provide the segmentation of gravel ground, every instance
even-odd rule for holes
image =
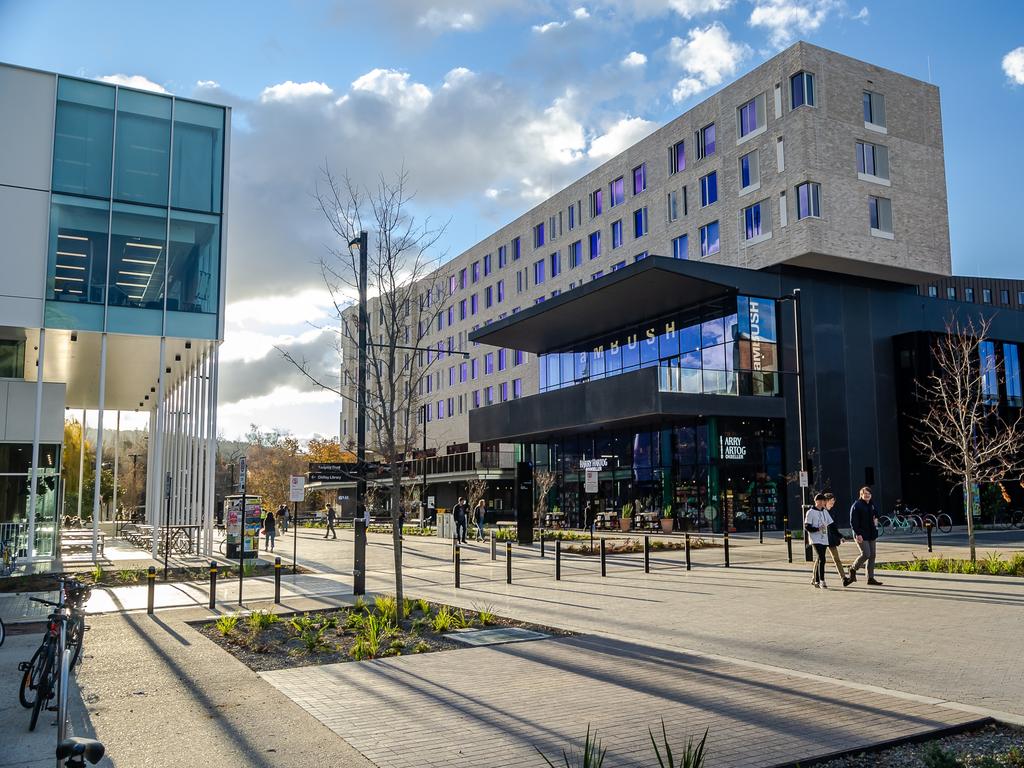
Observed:
[[[1024,728],[997,724],[987,726],[979,730],[920,743],[902,745],[879,752],[866,753],[840,758],[817,764],[821,768],[915,768],[921,765],[930,768],[1024,768]],[[937,758],[936,747],[952,759],[945,761]],[[1011,753],[1016,748],[1016,754]]]

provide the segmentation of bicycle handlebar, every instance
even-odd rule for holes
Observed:
[[[51,601],[36,597],[29,597],[31,601],[53,607],[62,607],[59,603]]]

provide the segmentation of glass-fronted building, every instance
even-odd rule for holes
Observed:
[[[0,386],[8,395],[0,426],[0,535],[26,557],[55,555],[63,495],[60,450],[65,410],[84,421],[88,411],[97,427],[89,442],[102,446],[105,414],[109,440],[111,413],[137,412],[149,417],[148,467],[145,515],[154,521],[169,473],[172,522],[196,524],[212,517],[212,456],[216,426],[216,355],[223,334],[226,192],[230,108],[116,85],[0,64],[0,109],[9,117],[0,128],[0,225],[5,233],[0,252]],[[97,521],[114,510],[100,509],[98,493],[71,512]],[[99,467],[103,459],[98,451],[88,459]]]

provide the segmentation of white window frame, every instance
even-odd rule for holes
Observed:
[[[863,94],[871,96],[872,112],[872,118],[876,117],[876,107],[875,96],[879,99],[878,103],[883,121],[882,123],[876,123],[865,120],[864,127],[869,130],[883,134],[887,134],[887,117],[885,105],[885,99],[884,94],[864,89]]]
[[[874,195],[868,196],[880,202],[884,201],[888,209],[887,217],[892,230],[887,230],[879,228],[870,227],[870,232],[871,236],[890,240],[894,240],[894,225],[892,211],[891,199]],[[879,220],[881,223],[882,217],[881,210],[879,210]],[[870,204],[869,206],[869,226],[870,224]]]
[[[869,174],[858,171],[857,176],[859,180],[881,185],[887,187],[891,186],[891,167],[889,161],[888,147],[885,145],[877,144],[867,141],[859,140],[855,142],[855,152],[859,154],[864,151],[862,147],[870,147],[872,154],[872,162],[873,166],[877,171],[879,164],[879,158],[883,156],[884,160],[882,163],[890,176],[881,176],[874,174]],[[859,161],[859,156],[855,158],[855,162]]]

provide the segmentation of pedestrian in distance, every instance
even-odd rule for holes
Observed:
[[[874,577],[874,567],[876,559],[876,541],[878,537],[877,518],[877,510],[872,500],[872,491],[870,487],[866,486],[860,489],[858,500],[852,506],[850,512],[851,527],[854,533],[856,542],[860,550],[860,554],[851,567],[849,575],[850,583],[857,580],[856,573],[859,568],[866,564],[868,584],[874,586],[881,586],[883,582],[877,581]]]
[[[844,568],[839,551],[839,546],[848,539],[843,535],[833,517],[832,521],[828,526],[828,549],[844,587],[848,586],[851,582]],[[832,518],[832,510],[836,503],[836,498],[831,492],[827,492],[823,495],[825,500],[824,508]]]
[[[807,510],[804,520],[804,532],[814,551],[814,569],[812,579],[812,585],[816,588],[827,589],[825,578],[825,557],[828,547],[828,527],[832,520],[831,516],[825,508],[825,497],[823,493],[817,493],[814,499],[814,505]]]
[[[326,522],[327,527],[324,538],[326,539],[332,536],[336,540],[337,536],[335,529],[336,514],[332,505],[328,504],[325,506]]]
[[[456,538],[462,543],[467,543],[467,524],[470,511],[464,497],[460,497],[457,503],[453,509],[453,515],[456,528]]]
[[[593,509],[590,501],[587,501],[583,511],[583,522],[584,528],[590,528],[592,535],[595,521]]]
[[[283,534],[287,534],[288,528],[288,517],[289,511],[287,505],[281,504],[277,512],[278,517],[281,525],[281,530]]]
[[[263,521],[263,527],[261,532],[265,535],[265,549],[273,552],[275,547],[276,535],[276,518],[274,512],[268,512]]]
[[[485,533],[484,529],[486,509],[484,498],[480,498],[473,512],[473,521],[476,527],[476,541],[480,542],[484,541]]]

